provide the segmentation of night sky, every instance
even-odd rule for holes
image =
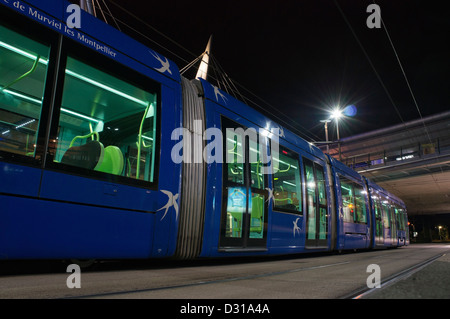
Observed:
[[[366,21],[370,14],[365,11],[372,1],[352,0],[286,0],[282,1],[264,0],[189,1],[185,0],[141,1],[109,0],[109,6],[115,16],[146,35],[149,39],[137,35],[121,24],[123,31],[131,35],[177,63],[180,69],[204,51],[209,35],[213,35],[212,54],[230,78],[263,99],[268,105],[254,97],[249,96],[267,111],[284,120],[309,140],[324,141],[324,128],[320,120],[328,118],[328,111],[335,106],[356,105],[357,112],[355,116],[345,118],[340,126],[341,138],[420,118],[419,110],[423,117],[448,110],[450,97],[450,20],[442,2],[435,1],[393,0],[375,1],[380,7],[384,25],[379,29],[367,28]],[[391,38],[418,104],[417,109],[387,35],[386,30]],[[176,45],[154,30],[128,15],[113,3],[119,4],[181,46]],[[331,125],[329,139],[336,139],[335,131]],[[195,74],[194,69],[184,75],[192,79]],[[250,96],[244,89],[240,88],[241,93]]]

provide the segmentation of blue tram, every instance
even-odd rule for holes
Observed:
[[[281,254],[322,251],[398,247],[409,243],[406,208],[402,201],[289,131],[206,81],[184,79],[172,61],[64,1],[16,0],[0,0],[0,259],[101,259],[173,257],[183,259],[206,257]],[[277,168],[272,170],[262,159],[267,150]]]

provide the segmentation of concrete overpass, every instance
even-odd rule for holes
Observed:
[[[330,144],[330,154],[344,163],[404,200],[408,208],[409,216],[420,215],[430,215],[450,213],[450,110],[443,113],[350,137],[340,139],[341,154],[337,142]],[[322,150],[326,152],[326,145],[321,145]]]

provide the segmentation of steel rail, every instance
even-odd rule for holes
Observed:
[[[394,284],[398,282],[407,278],[417,272],[421,270],[435,261],[439,258],[445,255],[445,253],[441,253],[439,254],[419,263],[401,271],[394,274],[384,279],[381,283],[381,288],[372,288],[364,287],[344,296],[343,296],[338,299],[360,299],[365,297],[372,293],[377,292]]]

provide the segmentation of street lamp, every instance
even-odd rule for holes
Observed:
[[[331,113],[330,118],[334,118],[338,119],[343,116],[343,115],[342,111],[338,108],[334,109]]]
[[[320,122],[324,123],[325,130],[326,142],[327,154],[329,154],[329,150],[328,137],[328,123],[332,121],[329,119],[325,119],[327,120],[320,120]]]
[[[339,130],[339,120],[343,115],[342,110],[338,109],[340,108],[335,108],[331,113],[330,118],[336,120],[337,137],[338,141],[339,157],[340,162],[342,160],[341,153],[341,148]]]

